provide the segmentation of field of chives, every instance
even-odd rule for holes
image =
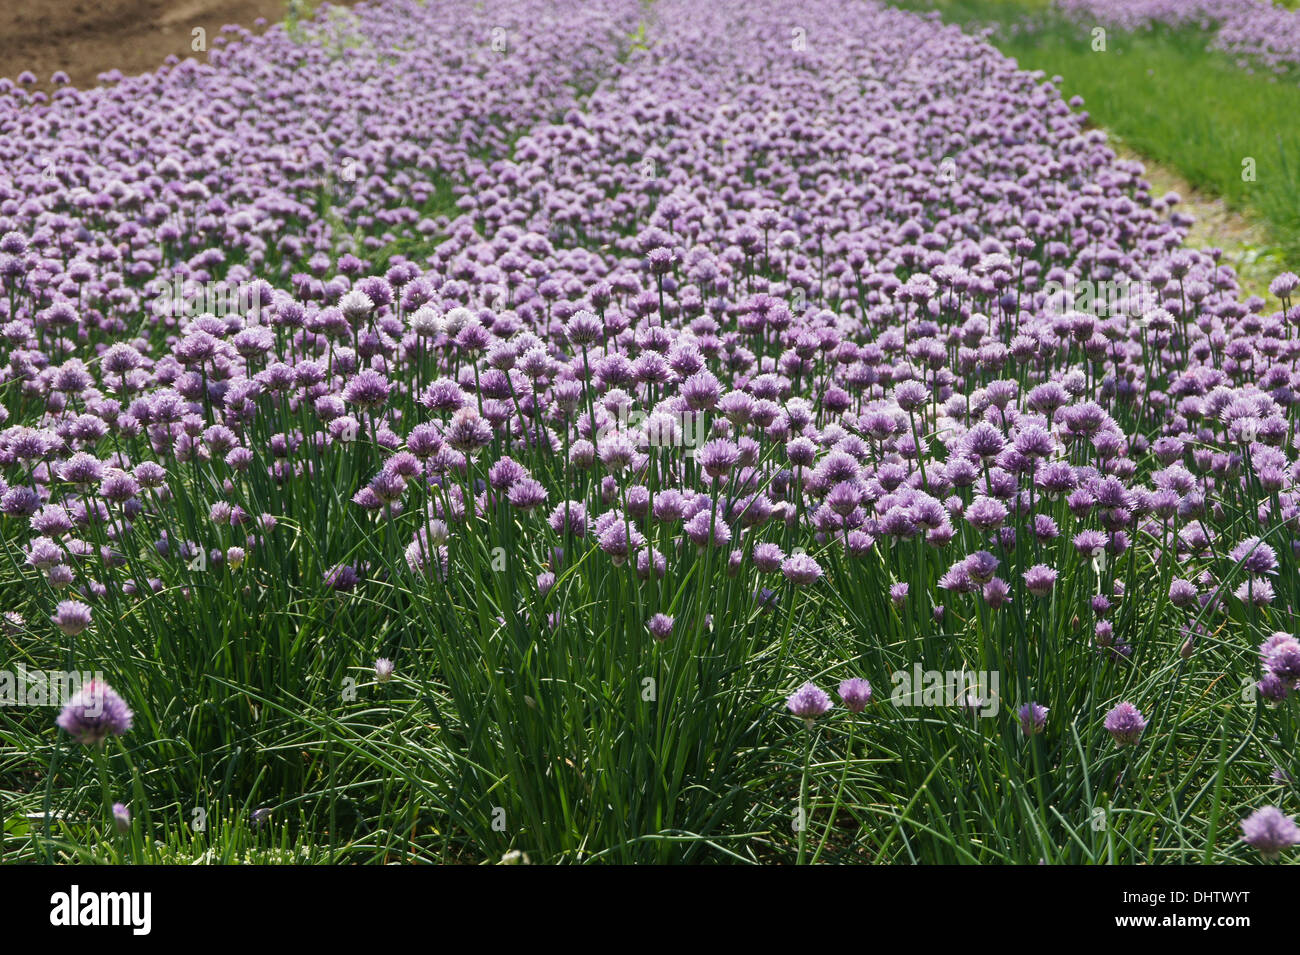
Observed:
[[[83,89],[13,70],[0,89],[0,863],[180,864],[817,863],[1123,864],[1292,862],[1296,855],[1300,570],[1300,299],[1287,197],[1300,16],[1255,0],[1191,4],[1059,1],[1037,38],[971,29],[962,17],[872,1],[368,0],[303,10],[262,32],[225,27],[206,56]],[[1094,21],[1119,45],[1133,36],[1218,58],[1274,98],[1278,161],[1258,155],[1261,190],[1235,195],[1209,163],[1197,183],[1251,207],[1275,228],[1280,265],[1264,296],[1248,293],[1218,253],[1186,246],[1191,220],[1114,149],[1075,87],[1087,73],[1009,58],[994,42],[1090,56]]]

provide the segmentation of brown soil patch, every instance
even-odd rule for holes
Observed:
[[[0,75],[14,79],[24,70],[32,71],[45,89],[52,73],[63,69],[78,88],[97,85],[97,74],[116,68],[129,76],[157,69],[169,55],[202,57],[207,54],[191,51],[192,29],[204,28],[209,50],[223,25],[236,24],[257,30],[254,24],[259,17],[273,23],[284,19],[288,10],[287,0],[0,0]],[[315,4],[301,3],[304,9]]]

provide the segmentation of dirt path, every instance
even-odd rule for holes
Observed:
[[[285,19],[288,0],[0,0],[0,76],[15,79],[23,70],[31,70],[46,89],[51,74],[60,69],[68,73],[77,87],[96,86],[98,74],[115,68],[130,76],[157,68],[168,55],[203,56],[190,50],[194,27],[204,28],[209,44],[225,24],[238,24],[254,29],[257,18],[265,18],[269,24]]]

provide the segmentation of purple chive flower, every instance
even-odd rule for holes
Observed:
[[[965,517],[968,522],[977,529],[986,532],[992,531],[1002,526],[1009,513],[1005,505],[996,499],[988,498],[980,498],[971,504],[965,511]]]
[[[345,401],[363,408],[372,409],[383,405],[389,396],[392,387],[383,375],[373,370],[365,370],[358,374],[348,382],[343,391],[343,397]]]
[[[971,578],[966,565],[966,561],[961,561],[948,569],[940,578],[938,582],[938,587],[956,593],[969,593],[976,589],[976,584]]]
[[[339,564],[327,571],[324,578],[325,584],[335,590],[341,592],[348,592],[354,589],[361,580],[361,576],[353,565]]]
[[[1234,596],[1240,601],[1262,607],[1270,605],[1276,597],[1271,584],[1267,579],[1250,578],[1234,589]]]
[[[686,380],[682,386],[681,391],[688,408],[694,411],[704,411],[711,410],[717,403],[721,394],[721,386],[717,378],[711,373],[707,371],[701,371]]]
[[[792,466],[809,467],[816,459],[816,446],[809,440],[805,438],[796,438],[786,444],[786,455],[789,462]]]
[[[1024,572],[1023,576],[1026,587],[1033,596],[1040,597],[1045,597],[1051,592],[1058,575],[1054,569],[1044,564],[1038,564]]]
[[[732,533],[728,525],[707,510],[701,510],[683,524],[683,532],[692,543],[700,547],[706,547],[710,545],[721,547],[725,546],[731,541]]]
[[[1044,732],[1049,711],[1048,707],[1035,702],[1031,702],[1019,707],[1018,716],[1024,735],[1031,736]]]
[[[508,457],[503,457],[491,465],[488,471],[488,482],[491,487],[499,491],[507,490],[519,481],[528,476],[528,472],[523,465]]]
[[[556,506],[548,518],[548,524],[557,535],[562,535],[567,531],[579,538],[586,536],[587,528],[586,507],[582,502],[574,501],[566,501]]]
[[[1300,285],[1300,276],[1288,271],[1280,274],[1273,279],[1269,286],[1270,293],[1279,298],[1286,298],[1292,295]]]
[[[1194,605],[1198,596],[1196,586],[1189,581],[1179,578],[1171,581],[1168,594],[1171,604],[1181,608],[1186,608]]]
[[[1104,720],[1104,728],[1110,733],[1116,744],[1122,747],[1136,744],[1147,724],[1140,711],[1129,702],[1121,702],[1108,712]]]
[[[585,310],[580,310],[573,315],[564,326],[566,335],[573,344],[580,346],[591,345],[602,337],[604,330],[603,323],[593,312]]]
[[[69,636],[76,636],[88,628],[92,619],[91,608],[85,604],[75,600],[66,600],[60,602],[51,618],[57,627],[65,634]]]
[[[828,695],[811,682],[806,682],[787,698],[787,709],[795,715],[803,718],[807,727],[812,728],[816,719],[830,710],[833,703]]]
[[[117,802],[112,804],[111,810],[116,830],[120,834],[124,834],[130,831],[131,825],[131,815],[127,806],[121,802]]]
[[[1241,542],[1229,552],[1229,559],[1235,562],[1241,562],[1244,569],[1250,574],[1258,576],[1277,573],[1278,563],[1275,551],[1268,544],[1264,543],[1257,537],[1252,537]]]
[[[1265,674],[1255,685],[1260,695],[1271,702],[1279,702],[1287,698],[1296,687],[1295,680],[1285,680],[1270,672]]]
[[[714,478],[720,478],[726,476],[736,464],[739,458],[739,450],[733,442],[721,439],[708,442],[696,455],[696,459],[708,475]]]
[[[779,570],[785,558],[783,551],[774,543],[762,542],[755,545],[752,554],[752,559],[755,566],[761,573],[774,573]]]
[[[64,557],[64,551],[58,544],[48,538],[36,537],[27,545],[27,563],[37,569],[46,570],[62,561]]]
[[[995,427],[986,423],[979,423],[966,434],[964,442],[966,447],[970,454],[988,460],[998,456],[1005,445],[1005,438]]]
[[[1280,633],[1273,635],[1261,648],[1261,657],[1263,665],[1268,671],[1282,680],[1293,681],[1300,678],[1300,642],[1288,634]]]
[[[655,613],[647,623],[647,629],[655,640],[661,642],[666,641],[672,633],[675,618],[661,613]]]
[[[57,725],[83,745],[100,745],[111,735],[121,736],[131,729],[132,713],[120,696],[106,682],[91,680],[78,690],[66,704],[56,721]]]
[[[1104,533],[1093,530],[1087,530],[1081,532],[1074,537],[1073,543],[1080,556],[1091,559],[1099,556],[1104,552],[1108,542],[1107,537]]]
[[[1276,807],[1266,806],[1257,810],[1241,821],[1242,837],[1245,842],[1257,850],[1267,859],[1274,859],[1284,850],[1300,843],[1300,829],[1292,818]]]
[[[1045,544],[1055,540],[1059,535],[1059,530],[1055,521],[1048,515],[1035,515],[1033,531],[1039,542]]]
[[[376,681],[380,683],[385,683],[391,680],[394,673],[394,664],[390,659],[381,657],[377,659],[374,664],[374,670]]]
[[[870,701],[872,696],[872,689],[870,684],[867,680],[859,678],[850,678],[841,682],[838,691],[839,696],[849,710],[854,713],[861,713]]]
[[[811,585],[822,576],[822,569],[814,559],[804,554],[797,554],[788,558],[782,563],[781,570],[785,577],[797,586],[802,587]]]
[[[972,582],[982,585],[988,583],[993,579],[1000,562],[994,555],[986,551],[980,551],[967,557],[963,564],[964,570]]]
[[[121,471],[111,471],[106,473],[100,485],[100,495],[110,502],[117,503],[122,503],[132,499],[140,493],[140,487],[137,481],[131,475]]]
[[[444,437],[448,445],[465,454],[472,454],[488,444],[492,439],[492,429],[490,424],[473,409],[463,408],[456,411],[447,427]]]
[[[982,595],[985,601],[995,611],[1011,601],[1009,585],[1000,578],[995,577],[986,583],[982,589]]]
[[[525,477],[513,484],[507,493],[508,500],[511,505],[519,510],[530,511],[545,504],[547,492],[544,486],[538,481],[530,477]]]

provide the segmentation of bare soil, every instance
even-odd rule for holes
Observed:
[[[255,21],[260,17],[272,23],[286,18],[287,0],[0,0],[0,75],[14,80],[24,69],[34,72],[42,88],[49,88],[50,74],[63,69],[78,88],[97,85],[96,75],[115,68],[130,76],[158,68],[168,55],[203,57],[207,54],[191,51],[194,27],[205,29],[208,49],[224,24],[237,24],[256,30]]]

